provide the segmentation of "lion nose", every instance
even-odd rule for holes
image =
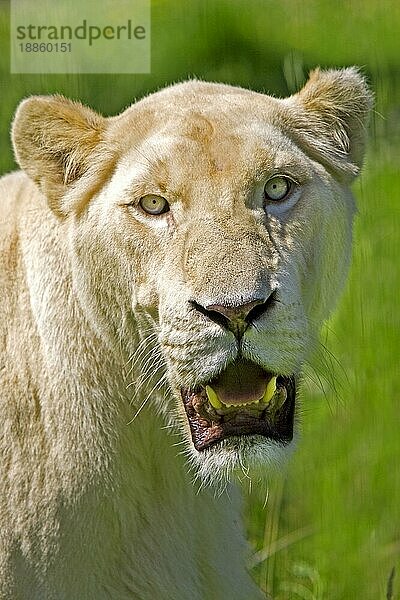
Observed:
[[[264,300],[260,299],[255,300],[244,304],[230,306],[228,305],[216,304],[208,305],[205,307],[207,311],[216,312],[222,315],[230,322],[241,321],[245,321],[254,308],[254,307],[264,303]]]
[[[274,291],[266,298],[257,298],[249,302],[239,304],[235,303],[229,304],[212,304],[204,306],[192,301],[192,305],[206,316],[223,327],[233,332],[236,337],[240,339],[253,320],[260,316],[270,307],[274,300]]]

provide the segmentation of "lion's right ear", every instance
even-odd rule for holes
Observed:
[[[12,139],[16,158],[20,166],[39,186],[47,198],[51,209],[59,216],[63,215],[60,204],[61,200],[68,186],[79,178],[87,169],[90,163],[89,158],[103,137],[106,119],[81,104],[57,95],[55,96],[35,96],[22,101],[16,112],[12,128]]]

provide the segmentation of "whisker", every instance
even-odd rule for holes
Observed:
[[[133,417],[127,424],[128,425],[132,424],[137,417],[140,413],[150,398],[154,391],[158,388],[164,383],[166,379],[166,375],[164,374],[159,381],[152,389],[147,396],[143,401]]]
[[[148,371],[142,373],[136,382],[131,382],[132,384],[137,386],[133,396],[131,402],[136,399],[137,395],[144,389],[149,381],[155,376],[156,376],[161,369],[164,365],[162,360],[160,357],[149,365]]]
[[[144,353],[145,353],[150,342],[155,341],[158,337],[156,333],[152,332],[140,341],[138,346],[129,358],[127,364],[130,362],[134,363],[138,361],[139,357]]]

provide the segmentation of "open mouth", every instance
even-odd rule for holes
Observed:
[[[258,435],[286,444],[292,440],[295,407],[296,385],[295,377],[278,375],[264,370],[256,364],[246,360],[239,360],[230,364],[220,375],[203,386],[192,389],[181,388],[181,394],[191,432],[192,439],[196,450],[201,451],[231,436]]]

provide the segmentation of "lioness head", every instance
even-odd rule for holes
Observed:
[[[361,75],[353,68],[336,71],[314,71],[302,91],[283,100],[231,86],[194,81],[172,86],[141,100],[116,117],[106,118],[62,97],[35,97],[25,100],[18,109],[13,126],[13,139],[18,162],[40,188],[65,235],[71,259],[74,291],[90,322],[112,350],[132,357],[132,374],[143,386],[139,405],[153,392],[154,405],[182,428],[192,455],[204,476],[215,467],[227,469],[243,464],[265,463],[285,452],[292,442],[296,415],[296,394],[301,368],[343,284],[349,262],[354,203],[348,186],[359,170],[363,155],[365,125],[372,98]],[[157,394],[157,387],[166,380],[171,394]]]

